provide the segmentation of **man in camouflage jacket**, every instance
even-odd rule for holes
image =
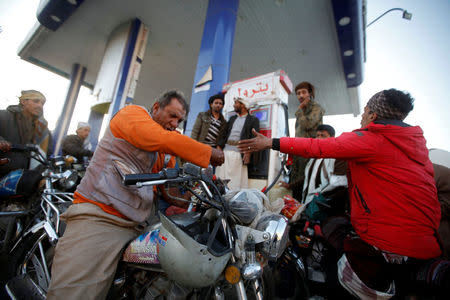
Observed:
[[[296,95],[300,103],[299,107],[295,114],[296,115],[295,132],[295,137],[311,138],[315,137],[317,126],[321,125],[323,117],[325,111],[317,102],[313,100],[315,95],[315,88],[310,82],[300,82],[295,88]],[[299,156],[294,156],[289,182],[289,184],[281,184],[293,191],[293,197],[298,200],[302,199],[302,192],[304,177],[304,171],[307,163],[307,159]]]

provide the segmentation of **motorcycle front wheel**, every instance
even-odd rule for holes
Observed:
[[[258,290],[262,292],[259,294],[255,291],[255,284],[253,280],[244,280],[244,285],[246,296],[248,300],[257,300],[261,299],[259,295],[262,295],[262,299],[273,299],[274,297],[274,281],[271,269],[267,265],[263,270],[261,278],[257,279]],[[234,300],[239,298],[236,292],[236,287],[230,284],[224,280],[215,286],[204,288],[200,291],[198,299],[221,299],[221,293],[224,299],[230,299]],[[218,286],[221,292],[218,296],[215,292]]]
[[[16,277],[27,277],[27,279],[32,281],[34,286],[37,286],[42,292],[46,293],[50,283],[51,276],[50,272],[56,247],[51,243],[49,238],[44,229],[42,229],[27,237],[25,237],[21,243],[12,254],[13,258],[11,263],[14,268]]]
[[[275,293],[274,293],[277,298],[284,299],[298,299],[305,300],[309,298],[309,289],[307,283],[306,274],[297,268],[296,267],[296,259],[292,257],[286,252],[272,265],[272,270],[274,278]]]

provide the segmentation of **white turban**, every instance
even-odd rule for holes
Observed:
[[[77,130],[81,128],[85,128],[86,127],[91,128],[91,127],[88,123],[84,122],[78,122],[77,129]]]
[[[248,111],[250,107],[250,102],[248,100],[241,98],[235,98],[234,101],[238,101],[242,103],[246,108]]]

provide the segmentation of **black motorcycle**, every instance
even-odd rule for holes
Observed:
[[[213,179],[211,168],[203,169],[187,162],[181,169],[167,169],[155,174],[125,174],[127,168],[116,166],[119,173],[123,173],[123,184],[137,188],[154,185],[170,184],[190,192],[192,196],[189,200],[194,211],[168,217],[159,213],[159,220],[152,218],[156,223],[149,225],[143,234],[127,245],[107,299],[273,299],[273,279],[271,275],[271,269],[267,267],[268,260],[274,261],[283,253],[287,240],[287,221],[283,216],[269,212],[265,212],[260,199],[248,200],[254,196],[254,191],[245,190],[234,193],[227,198],[221,181]],[[19,262],[16,277],[8,282],[7,289],[10,296],[17,298],[25,297],[44,300],[50,278],[50,267],[53,255],[51,237],[44,228],[31,235],[28,241],[23,243],[23,250],[18,252]]]
[[[318,204],[321,218],[310,218],[304,213],[299,221],[291,225],[289,235],[289,244],[281,258],[272,265],[276,288],[276,295],[281,298],[294,299],[307,299],[311,297],[321,299],[357,299],[341,286],[337,277],[338,267],[337,263],[343,253],[343,240],[349,236],[356,236],[351,225],[346,211],[347,207],[343,206],[336,208],[337,203],[330,199]],[[426,274],[430,274],[429,268],[438,263],[448,264],[443,260],[439,258],[427,261],[421,261],[410,259],[407,263],[402,265],[388,264],[389,275],[394,279],[395,289],[395,296],[391,299],[447,299],[450,285],[450,275],[440,275],[442,279],[439,286],[431,282]]]
[[[38,176],[34,179],[35,183],[29,183],[31,192],[22,194],[5,197],[1,200],[0,222],[1,244],[1,252],[0,256],[2,268],[1,283],[17,275],[19,265],[25,265],[35,278],[45,279],[49,269],[48,265],[37,266],[38,259],[35,257],[41,257],[48,249],[52,249],[64,227],[59,218],[60,214],[72,203],[73,193],[64,192],[64,188],[70,188],[75,183],[76,173],[68,168],[64,167],[65,163],[61,157],[47,159],[35,146],[29,145],[22,146],[14,145],[10,151],[20,151],[28,153],[32,159],[41,163],[41,166],[34,170]],[[47,244],[39,244],[42,234],[49,237]],[[35,244],[35,254],[31,255],[28,248],[31,244]]]

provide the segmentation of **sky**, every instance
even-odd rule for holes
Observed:
[[[368,23],[389,9],[396,7],[405,9],[412,13],[411,21],[403,19],[401,11],[392,11],[366,29],[366,50],[367,60],[364,66],[364,80],[360,87],[360,106],[362,110],[372,95],[381,90],[393,88],[409,92],[415,99],[415,108],[405,120],[408,124],[421,126],[424,132],[428,148],[438,148],[450,151],[450,115],[450,99],[448,91],[450,87],[450,59],[450,20],[449,16],[450,0],[367,0],[367,19]],[[22,60],[17,55],[17,49],[37,20],[35,16],[39,0],[0,0],[0,24],[2,31],[0,35],[0,109],[5,109],[8,105],[17,104],[20,91],[26,89],[35,89],[44,93],[47,99],[44,109],[44,116],[48,120],[50,129],[54,129],[65,99],[69,81],[64,78]],[[90,90],[82,86],[68,133],[74,133],[77,122],[88,120],[90,103]],[[360,116],[341,115],[337,116],[324,116],[324,122],[334,126],[337,134],[359,128],[360,124]]]
[[[367,102],[373,94],[385,89],[394,88],[409,92],[415,100],[414,109],[404,121],[411,125],[418,125],[423,129],[428,148],[438,148],[450,151],[450,98],[448,90],[450,86],[450,62],[449,58],[450,50],[450,19],[447,15],[450,11],[450,0],[431,0],[427,1],[417,0],[367,0],[367,24],[386,11],[392,8],[402,8],[413,14],[410,21],[402,19],[402,11],[392,11],[366,29],[366,58],[364,80],[360,87],[360,106],[362,111]],[[356,117],[347,116],[324,116],[324,122],[335,126],[337,134],[354,129],[359,127],[360,116]]]

